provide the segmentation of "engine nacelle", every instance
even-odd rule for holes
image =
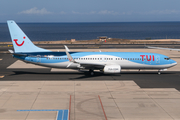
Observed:
[[[105,74],[111,74],[120,73],[121,69],[121,66],[119,65],[113,64],[115,65],[107,65],[105,66],[103,71],[104,71]]]

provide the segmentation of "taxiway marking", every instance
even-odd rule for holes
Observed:
[[[68,116],[69,110],[67,109],[63,110],[59,109],[47,109],[43,110],[16,110],[21,112],[24,111],[57,111],[57,116],[56,120],[68,120],[68,118],[69,114]]]

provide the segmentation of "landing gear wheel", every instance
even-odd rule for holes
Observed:
[[[90,75],[93,76],[94,74],[94,72],[90,72]]]
[[[92,77],[94,75],[94,71],[91,69],[90,68],[89,72]]]
[[[159,76],[161,73],[159,70],[158,72]]]

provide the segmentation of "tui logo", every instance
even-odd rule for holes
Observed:
[[[154,61],[154,55],[149,55],[149,58],[148,55],[140,55],[142,57],[142,61],[144,61],[145,56],[146,56],[147,61]]]
[[[23,45],[24,43],[24,41],[20,44],[18,44],[18,41],[17,43],[18,39],[14,39],[15,42],[17,46],[20,46],[19,47]],[[27,38],[25,37],[23,37],[23,39]]]

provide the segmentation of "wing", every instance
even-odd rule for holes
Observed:
[[[78,63],[80,67],[78,68],[91,69],[103,69],[105,65],[105,64],[91,63],[82,62],[78,62],[75,60],[73,58],[69,53],[70,50],[69,50],[67,46],[64,45],[66,50],[66,53],[70,63],[67,65],[67,69],[72,63]]]
[[[90,63],[79,63],[83,68],[88,69],[103,69],[105,65],[106,64],[102,64]]]

